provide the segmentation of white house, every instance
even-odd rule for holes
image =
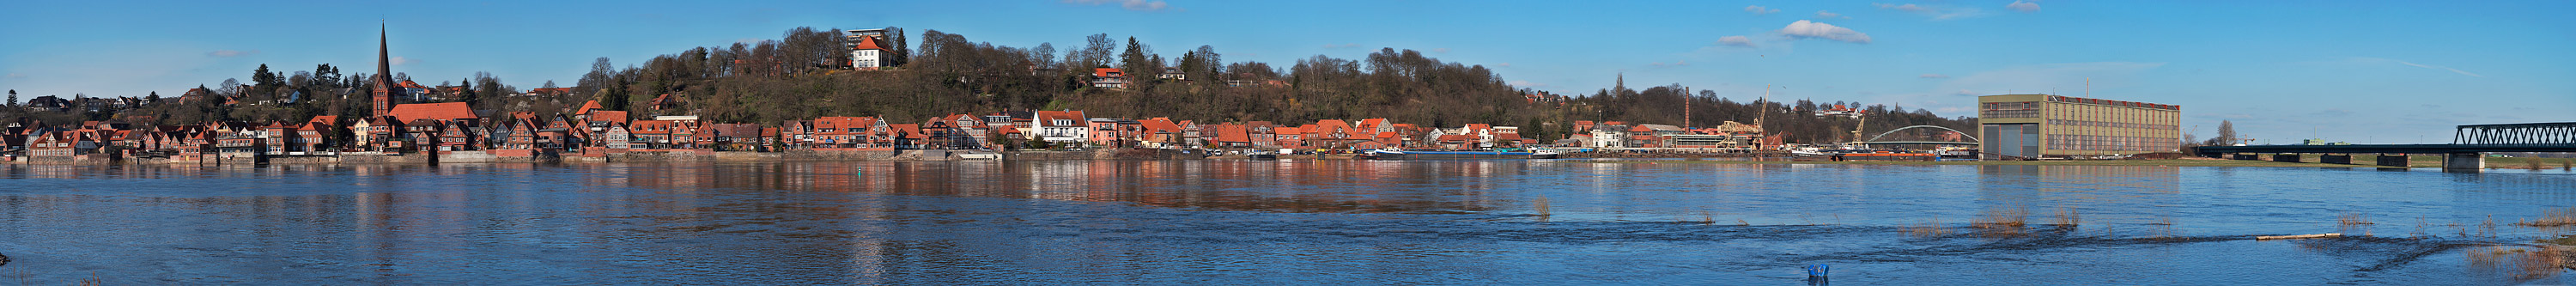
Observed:
[[[884,31],[883,29],[869,29],[865,30],[848,30],[852,58],[850,63],[851,69],[864,70],[872,70],[889,66],[893,63],[888,62],[886,45],[881,43]]]
[[[1039,131],[1037,135],[1040,139],[1048,142],[1071,143],[1087,142],[1090,134],[1088,120],[1081,111],[1039,111],[1033,113],[1035,124],[1039,126]]]

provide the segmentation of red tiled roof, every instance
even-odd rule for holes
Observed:
[[[1349,130],[1353,127],[1343,120],[1325,119],[1327,120],[1320,120],[1314,125],[1322,129],[1311,131],[1317,133],[1328,133],[1339,132],[1350,133]]]
[[[621,123],[625,123],[630,122],[626,111],[611,111],[601,110],[599,111],[593,111],[590,116],[589,120],[596,121],[605,121]]]
[[[1083,111],[1037,111],[1038,123],[1041,126],[1087,126],[1088,120],[1084,116]],[[1057,119],[1072,120],[1073,125],[1056,125],[1054,121]]]
[[[588,114],[594,110],[603,108],[598,102],[597,100],[591,100],[586,102],[581,106],[579,107],[577,111],[573,113],[577,115],[584,114]]]
[[[673,123],[672,121],[652,120],[637,120],[632,122],[629,128],[630,132],[640,134],[667,134]]]
[[[1094,68],[1095,72],[1094,77],[1109,77],[1108,73],[1119,73],[1119,76],[1124,76],[1125,74],[1122,69],[1114,68]]]
[[[1249,142],[1248,127],[1241,125],[1225,124],[1227,125],[1210,125],[1216,129],[1217,137],[1217,141],[1224,142]]]
[[[444,121],[448,120],[469,119],[476,118],[467,103],[455,102],[451,103],[403,104],[394,106],[389,112],[388,116],[392,116],[402,121],[409,122],[424,119]]]
[[[869,49],[878,50],[886,50],[876,41],[876,37],[860,37],[861,39],[859,43],[852,48],[855,50],[865,50]]]
[[[1152,119],[1142,120],[1140,122],[1145,128],[1145,133],[1153,133],[1166,132],[1179,133],[1183,131],[1179,126],[1168,120],[1163,118],[1156,118]]]
[[[812,121],[813,128],[817,128],[817,133],[831,133],[835,134],[846,133],[848,128],[871,128],[875,121],[873,117],[820,117]]]
[[[926,134],[920,131],[918,124],[890,124],[889,128],[896,131],[902,136],[906,138],[919,139],[927,138]]]

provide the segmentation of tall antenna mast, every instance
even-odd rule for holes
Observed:
[[[2086,97],[2090,97],[2089,90],[2090,92],[2090,79],[2088,76],[2085,80],[2085,84],[2084,95]]]

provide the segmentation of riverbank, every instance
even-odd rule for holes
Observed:
[[[1209,158],[1206,153],[1177,150],[1141,149],[1045,150],[992,152],[963,150],[900,150],[888,148],[846,148],[842,149],[803,149],[778,152],[718,151],[699,149],[641,149],[578,153],[532,152],[528,150],[496,150],[446,151],[400,154],[347,153],[332,155],[257,155],[233,153],[215,154],[191,154],[151,157],[120,157],[103,154],[27,157],[4,161],[0,164],[35,165],[194,165],[205,166],[228,165],[361,165],[574,163],[695,162],[789,162],[812,161],[928,161],[975,160],[976,154],[999,154],[1002,160],[1180,160]]]
[[[2308,163],[2296,163],[2261,161],[2208,159],[2157,159],[2153,160],[2059,160],[2037,161],[1782,161],[1733,161],[1711,160],[1629,160],[1607,161],[1554,161],[1562,163],[1642,164],[1851,164],[1874,165],[2026,165],[2049,166],[2166,166],[2189,167],[2304,167],[2327,168],[2375,168],[2380,166],[2370,165]]]
[[[2174,159],[2085,160],[2005,161],[1940,161],[1936,162],[1916,161],[1743,161],[1683,159],[1679,160],[1639,160],[1577,161],[1577,163],[1688,163],[1711,164],[1860,164],[1883,165],[1999,165],[2084,166],[2167,166],[2190,167],[2299,167],[2322,168],[2389,168],[2365,163],[2376,162],[2379,155],[2352,155],[2351,161],[2366,164],[2341,164],[2319,163],[2316,156],[2307,156],[2298,162],[2284,162],[2274,161],[2271,155],[2261,155],[2255,160],[2235,160],[2189,157]],[[2576,168],[2576,158],[2536,158],[2492,157],[2486,159],[2485,169],[2538,170],[2554,169],[2561,170]],[[2408,156],[2409,168],[2442,168],[2442,156],[2431,155]]]

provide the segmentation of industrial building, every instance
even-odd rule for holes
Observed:
[[[2180,106],[2174,105],[2038,94],[1979,96],[1979,125],[1982,153],[1981,158],[1992,159],[2015,158],[2089,158],[2163,152],[2179,152],[2181,132],[2179,128]]]

